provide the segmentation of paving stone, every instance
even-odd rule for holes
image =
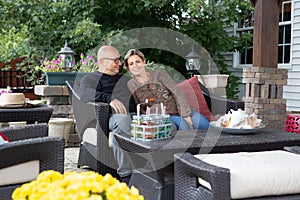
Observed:
[[[65,172],[69,172],[73,171],[78,172],[90,171],[91,169],[87,167],[83,167],[77,168],[77,164],[79,152],[79,147],[66,147],[65,150],[65,159],[64,168]]]

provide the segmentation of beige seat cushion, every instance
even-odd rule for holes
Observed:
[[[84,132],[82,142],[85,142],[91,144],[95,146],[97,146],[97,132],[96,128],[87,128]],[[110,132],[109,135],[109,140],[108,138],[109,146],[110,147],[112,147],[112,132]]]
[[[15,165],[5,168],[0,169],[0,186],[13,184],[17,184],[27,182],[29,182],[33,180],[37,177],[39,173],[40,165],[39,160],[33,160],[35,161],[31,161]]]
[[[202,160],[207,163],[224,168],[230,169],[230,176],[231,198],[234,199],[255,197],[273,195],[280,195],[300,193],[300,155],[278,150],[279,151],[249,152],[214,154],[205,155],[201,154],[195,155],[195,157]],[[200,184],[203,183],[203,179],[199,179]]]

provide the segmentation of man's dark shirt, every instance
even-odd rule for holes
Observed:
[[[136,112],[136,106],[133,99],[132,95],[127,86],[127,81],[128,83],[129,78],[121,74],[119,74],[112,76],[97,71],[97,72],[90,73],[84,76],[80,82],[80,86],[78,92],[81,100],[85,102],[101,102],[110,103],[112,100],[117,99],[121,101],[129,112]]]

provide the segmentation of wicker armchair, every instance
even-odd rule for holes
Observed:
[[[218,167],[204,162],[196,158],[190,153],[185,153],[183,154],[175,154],[174,176],[175,184],[175,199],[180,199],[199,200],[197,199],[206,200],[231,200],[230,187],[230,173],[229,169]],[[296,194],[292,195],[271,196],[251,198],[249,199],[269,200],[278,199],[283,200],[300,199],[300,194]],[[198,183],[198,177],[200,177],[206,181],[211,185],[211,190],[208,189],[202,186]]]
[[[68,87],[71,100],[78,133],[81,141],[80,145],[80,149],[78,163],[78,167],[83,166],[88,166],[95,171],[101,174],[111,173],[110,174],[115,177],[118,177],[117,170],[117,163],[114,158],[113,153],[113,149],[109,145],[108,139],[109,137],[109,129],[108,125],[109,119],[109,111],[110,107],[109,104],[100,102],[94,103],[86,103],[82,102],[76,92],[79,86],[79,80],[74,81],[65,81]],[[96,128],[96,145],[84,141],[84,132],[89,128]]]
[[[34,125],[30,125],[0,129],[0,132],[4,133],[10,140],[11,142],[0,145],[0,171],[3,169],[27,162],[37,160],[39,161],[39,172],[47,170],[55,170],[64,173],[64,139],[55,137],[48,137],[48,126],[45,124],[36,124]],[[11,199],[11,194],[16,188],[21,186],[24,182],[20,183],[16,183],[8,185],[0,185],[0,199]]]

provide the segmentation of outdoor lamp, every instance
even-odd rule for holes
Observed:
[[[191,77],[194,76],[195,72],[197,74],[200,68],[200,56],[194,51],[194,47],[192,47],[192,49],[190,53],[186,56],[186,68]]]
[[[70,48],[67,46],[67,41],[65,41],[65,45],[58,53],[61,57],[63,62],[62,71],[71,71],[75,62],[74,51]]]

